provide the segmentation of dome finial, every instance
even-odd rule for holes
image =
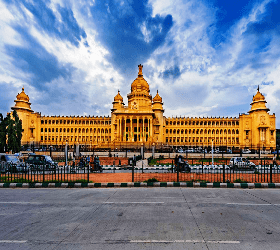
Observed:
[[[259,84],[257,89],[258,91],[259,93]]]
[[[143,76],[142,71],[143,65],[139,64],[141,65],[138,65],[139,71],[138,76]]]
[[[23,93],[24,91],[24,86],[23,84],[22,91]]]

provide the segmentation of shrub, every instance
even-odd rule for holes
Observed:
[[[160,181],[155,178],[151,178],[142,182],[146,183],[157,182],[158,182]]]

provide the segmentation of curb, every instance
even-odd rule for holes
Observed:
[[[280,183],[222,183],[216,182],[210,183],[200,182],[202,183],[184,182],[150,182],[146,183],[142,182],[114,183],[78,183],[71,182],[67,183],[0,183],[0,188],[112,188],[110,187],[116,188],[120,188],[127,187],[125,188],[140,187],[180,187],[203,188],[236,188],[243,189],[276,188],[280,188]]]

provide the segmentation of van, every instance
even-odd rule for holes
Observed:
[[[2,173],[11,172],[15,173],[22,172],[22,173],[27,172],[28,168],[25,167],[24,163],[20,161],[17,155],[1,153],[0,156],[0,163],[1,161],[0,172]]]

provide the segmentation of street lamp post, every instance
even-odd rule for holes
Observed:
[[[67,146],[68,146],[67,140],[66,139],[65,150],[65,164],[67,167],[68,163],[68,150]]]
[[[213,152],[213,143],[214,139],[212,139],[212,167],[214,165],[214,161]]]

